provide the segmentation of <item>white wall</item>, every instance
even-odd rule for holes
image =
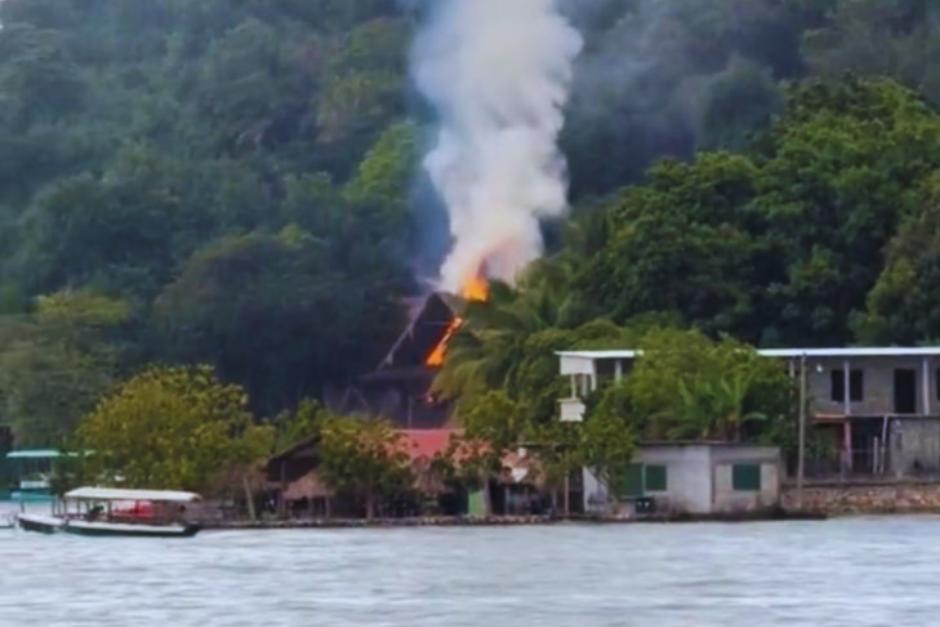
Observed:
[[[695,514],[706,514],[712,512],[712,493],[709,447],[702,445],[672,445],[644,447],[638,450],[634,459],[635,463],[662,465],[667,466],[667,491],[649,494],[657,499],[657,511],[667,511],[684,512]]]
[[[714,480],[714,495],[713,506],[715,512],[726,513],[746,512],[761,509],[772,508],[780,502],[781,460],[779,450],[772,447],[756,447],[723,446],[711,448]],[[761,491],[736,491],[733,486],[733,465],[742,463],[747,464],[759,464],[761,469]]]
[[[662,465],[667,467],[667,491],[646,493],[654,498],[659,512],[701,514],[742,512],[773,507],[778,504],[780,495],[781,465],[779,449],[771,447],[738,446],[732,445],[722,446],[698,444],[645,446],[637,450],[632,462],[647,465]],[[584,469],[584,484],[585,512],[604,513],[610,511],[607,487],[589,470]],[[733,467],[734,463],[753,463],[761,465],[761,488],[760,492],[738,491],[733,490]]]

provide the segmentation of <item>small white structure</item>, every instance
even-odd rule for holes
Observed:
[[[780,501],[781,456],[778,448],[746,444],[699,442],[645,443],[636,450],[630,470],[621,486],[606,486],[588,469],[584,470],[585,512],[608,513],[619,504],[636,503],[638,499],[652,500],[654,512],[665,514],[713,515],[758,513],[775,509]]]

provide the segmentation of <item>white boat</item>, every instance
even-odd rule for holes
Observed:
[[[136,490],[84,487],[69,492],[55,505],[51,515],[20,513],[16,519],[23,530],[47,533],[63,532],[81,535],[110,536],[187,537],[195,535],[200,529],[199,525],[189,520],[187,507],[202,500],[199,495],[189,492],[154,490]]]
[[[53,533],[60,530],[64,524],[64,519],[53,515],[23,512],[15,516],[16,521],[23,530],[44,533]]]

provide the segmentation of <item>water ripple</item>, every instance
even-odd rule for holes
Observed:
[[[935,591],[940,557],[940,517],[844,518],[825,522],[541,527],[321,531],[207,532],[189,540],[113,539],[39,535],[0,530],[0,625],[281,625],[480,626],[655,625],[659,626],[716,625],[727,627],[762,625],[907,625],[936,623],[940,600]]]

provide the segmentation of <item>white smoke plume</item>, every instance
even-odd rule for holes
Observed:
[[[563,125],[563,108],[568,99],[574,61],[582,48],[582,37],[559,12],[556,0],[437,0],[432,16],[416,44],[412,68],[418,88],[438,112],[441,126],[436,144],[423,164],[448,208],[454,245],[441,270],[440,288],[456,293],[483,268],[490,277],[512,282],[522,268],[542,254],[541,219],[563,216],[567,208],[566,164],[556,144]]]

